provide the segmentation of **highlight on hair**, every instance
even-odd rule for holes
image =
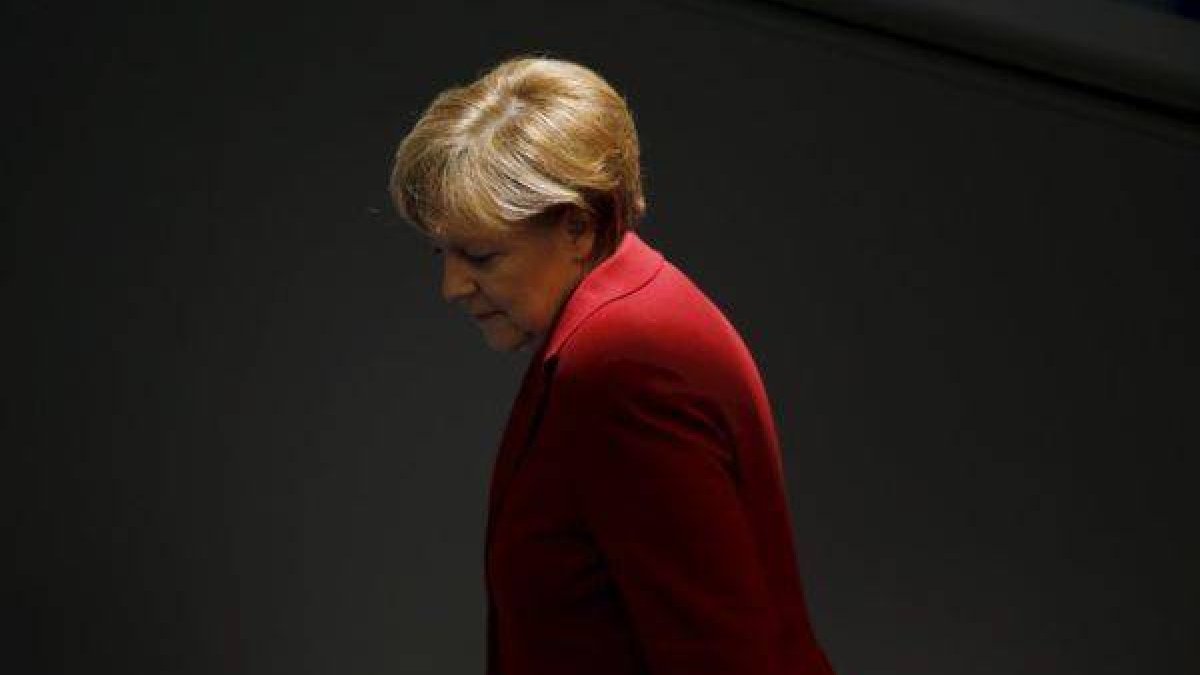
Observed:
[[[502,61],[469,85],[448,88],[436,96],[397,149],[388,187],[398,213],[426,235],[444,235],[447,230],[509,232],[521,222],[542,222],[572,206],[595,223],[598,253],[608,255],[625,231],[637,228],[645,212],[637,136],[632,115],[623,98],[597,73],[577,63],[541,56],[521,56]]]

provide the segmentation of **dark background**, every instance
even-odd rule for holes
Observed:
[[[798,549],[815,627],[839,673],[983,674],[1189,672],[1197,667],[1197,325],[1200,129],[1194,116],[770,4],[708,2],[466,3],[447,0],[418,8],[395,2],[306,8],[110,3],[88,8],[11,2],[3,12],[9,35],[3,257],[5,524],[9,673],[482,673],[484,634],[482,547],[487,481],[496,444],[528,355],[490,353],[473,325],[439,300],[437,261],[389,208],[385,186],[392,150],[434,94],[507,56],[535,52],[577,60],[598,70],[629,98],[642,138],[649,213],[641,235],[691,276],[737,324],[763,371],[783,442]]]

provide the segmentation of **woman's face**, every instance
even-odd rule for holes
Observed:
[[[497,351],[512,351],[540,346],[563,304],[589,268],[587,264],[595,231],[586,223],[565,217],[548,227],[521,227],[509,234],[484,233],[453,235],[432,240],[435,251],[443,256],[442,296],[446,301],[458,306],[479,326],[489,347]]]

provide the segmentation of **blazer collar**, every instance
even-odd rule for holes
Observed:
[[[664,263],[663,255],[640,238],[634,230],[625,232],[615,252],[602,261],[585,276],[567,298],[536,358],[543,369],[556,360],[560,350],[585,320],[592,314],[608,303],[636,291],[650,281]]]

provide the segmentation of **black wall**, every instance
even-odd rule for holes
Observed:
[[[260,8],[9,5],[7,167],[3,244],[6,538],[13,673],[481,673],[483,661],[482,545],[487,482],[494,450],[527,356],[490,353],[473,326],[439,300],[437,262],[390,210],[385,189],[391,151],[432,96],[506,56],[535,51],[588,63],[627,95],[641,131],[650,210],[642,235],[706,289],[740,329],[761,365],[782,435],[802,572],[817,630],[840,673],[1076,673],[1185,672],[1196,667],[1197,551],[1197,226],[1200,222],[1200,130],[1194,120],[776,7],[628,1],[592,6],[529,2]]]

